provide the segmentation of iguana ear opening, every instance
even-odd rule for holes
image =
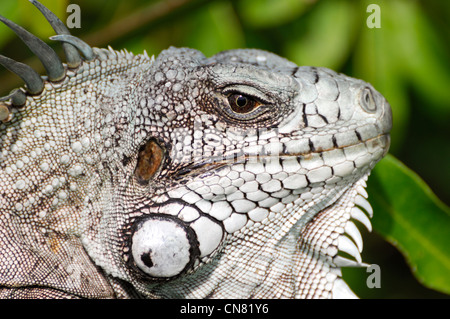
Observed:
[[[147,185],[151,178],[155,175],[162,163],[164,156],[164,151],[157,142],[153,138],[140,148],[138,156],[137,165],[135,171],[135,175],[139,184]]]

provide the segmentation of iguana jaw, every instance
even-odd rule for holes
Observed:
[[[373,160],[372,166],[376,163],[376,159],[384,157],[388,152],[390,144],[390,137],[389,133],[384,133],[360,142],[342,146],[338,146],[328,149],[316,149],[305,152],[289,152],[277,154],[266,154],[246,152],[245,147],[241,154],[232,154],[228,156],[221,156],[209,157],[205,159],[198,159],[192,164],[186,166],[177,172],[174,178],[185,177],[189,176],[193,177],[198,176],[211,170],[219,170],[224,167],[237,164],[256,163],[264,163],[277,162],[285,160],[292,160],[301,163],[307,162],[311,165],[318,160],[322,161],[324,158],[340,156],[344,157],[346,152],[365,154],[367,149],[373,155],[369,157],[363,162],[360,163],[360,166],[370,165]],[[285,149],[285,146],[277,146],[276,149]],[[353,157],[358,157],[355,153]]]
[[[368,265],[361,261],[362,239],[354,222],[360,223],[371,231],[370,219],[372,211],[366,199],[367,195],[364,189],[368,175],[366,174],[349,188],[333,194],[323,200],[323,205],[312,206],[304,213],[298,211],[295,205],[290,209],[277,213],[278,217],[271,223],[278,225],[276,219],[282,220],[285,215],[286,221],[278,227],[258,250],[250,252],[239,246],[243,241],[254,240],[248,237],[254,224],[240,230],[232,240],[225,245],[222,251],[202,266],[202,272],[191,272],[183,276],[169,281],[138,284],[140,292],[153,297],[166,298],[221,298],[235,296],[235,286],[239,286],[239,298],[355,298],[356,296],[342,279],[341,267],[364,267]],[[313,262],[316,268],[311,268],[311,272],[301,272],[302,264]],[[241,263],[251,261],[253,271],[249,272],[240,267]],[[311,285],[313,289],[305,293],[304,284]],[[268,222],[258,226],[262,232],[266,226],[270,228]],[[346,257],[341,256],[343,251]]]

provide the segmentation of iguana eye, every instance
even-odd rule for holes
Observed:
[[[228,96],[228,101],[230,105],[230,107],[234,112],[242,114],[251,112],[252,111],[256,109],[261,103],[257,101],[253,98],[242,94],[230,94],[232,95]]]

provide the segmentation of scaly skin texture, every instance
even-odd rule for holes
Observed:
[[[9,101],[1,102],[12,113],[0,126],[0,296],[6,298],[54,298],[77,297],[100,298],[323,298],[351,296],[351,292],[340,277],[340,266],[362,265],[359,254],[363,242],[353,220],[360,221],[370,229],[371,208],[366,200],[365,181],[370,171],[388,150],[391,115],[389,104],[371,85],[324,68],[299,66],[271,53],[258,50],[230,50],[206,59],[199,51],[183,48],[169,48],[155,58],[107,49],[94,49],[95,59],[70,70],[66,65],[63,81],[53,82],[46,79],[44,91],[37,95],[27,94],[25,106],[16,107]],[[349,253],[356,260],[340,257],[339,251]]]

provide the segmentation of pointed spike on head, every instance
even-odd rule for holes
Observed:
[[[19,36],[22,40],[29,48],[39,59],[43,65],[46,70],[49,80],[55,82],[62,80],[65,76],[65,71],[64,67],[55,51],[45,43],[41,40],[29,32],[18,25],[0,15],[0,20]]]
[[[58,35],[67,34],[65,35],[70,35],[70,31],[68,29],[64,24],[56,15],[43,5],[39,2],[35,0],[30,0],[31,3],[38,8]],[[65,53],[66,59],[67,64],[69,68],[77,68],[81,63],[81,57],[76,48],[72,45],[68,43],[63,43],[62,45]]]
[[[56,35],[49,38],[52,40],[59,41],[69,43],[78,49],[78,50],[85,58],[87,62],[91,61],[95,58],[95,54],[92,49],[87,43],[76,37],[71,35]]]
[[[25,105],[26,101],[26,95],[22,90],[18,89],[14,90],[13,89],[11,96],[11,101],[13,105],[17,107],[21,107]]]
[[[13,89],[7,96],[1,97],[0,98],[0,104],[6,105],[9,109],[8,105],[10,105],[11,104],[1,103],[3,102],[10,101],[12,105],[16,107],[20,107],[25,105],[27,96],[26,95],[21,89]],[[3,109],[4,115],[7,109]]]
[[[42,79],[37,72],[33,70],[30,66],[16,61],[2,55],[0,55],[0,64],[6,68],[20,77],[25,83],[27,87],[28,92],[33,95],[41,93],[44,87],[44,84]]]

